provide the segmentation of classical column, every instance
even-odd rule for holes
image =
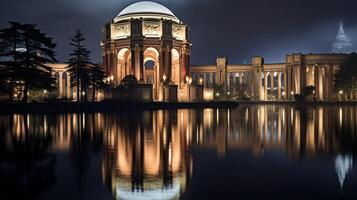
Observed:
[[[318,66],[314,66],[314,79],[315,93],[316,99],[320,100],[320,90],[319,81],[320,83],[319,78],[320,78],[319,75],[319,68]]]
[[[132,64],[134,61],[134,66],[132,66],[133,71],[132,73],[137,79],[138,80],[144,80],[142,79],[141,79],[143,64],[143,53],[142,49],[138,46],[135,46],[134,49],[134,56],[131,57],[134,58]]]
[[[274,78],[275,73],[273,72],[270,73],[271,78],[271,82],[270,93],[273,98],[274,95],[274,80],[275,76]]]
[[[127,75],[135,75],[135,71],[136,59],[136,52],[133,48],[131,51],[131,63],[130,70]]]
[[[67,94],[67,98],[70,98],[74,95],[72,94],[71,93],[71,78],[69,73],[67,73],[67,89],[66,87]]]
[[[278,72],[277,78],[278,84],[277,82],[278,86],[278,98],[280,101],[281,97],[281,92],[282,94],[281,90],[282,92],[281,84],[281,80],[282,72]]]
[[[257,77],[258,75],[257,79],[258,85],[257,83],[258,88],[258,92],[259,100],[264,100],[264,96],[263,91],[264,93],[263,88],[262,77],[265,77],[263,72],[259,72],[258,74],[257,72]]]
[[[58,76],[59,74],[58,79],[59,79],[58,82],[58,93],[59,91],[58,97],[61,97],[59,98],[63,97],[63,88],[64,90],[63,85],[63,72],[58,72]]]
[[[140,75],[139,74],[140,79],[139,79],[143,84],[144,82],[144,67],[145,69],[144,62],[144,52],[142,48],[140,48],[139,55],[139,59]]]
[[[264,100],[267,100],[268,92],[268,91],[267,87],[268,89],[267,85],[268,87],[268,83],[267,76],[268,78],[268,73],[264,73]]]
[[[227,85],[226,88],[226,92],[230,92],[231,83],[230,80],[230,73],[226,73],[226,80],[227,78],[226,85]]]
[[[284,74],[284,87],[285,97],[284,98],[288,97],[290,92],[288,90],[288,81],[287,77],[288,79],[287,75],[287,71],[285,70],[283,74]]]

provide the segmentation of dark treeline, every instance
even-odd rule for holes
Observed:
[[[57,62],[55,50],[56,45],[51,37],[48,37],[45,33],[38,29],[36,24],[25,24],[18,22],[9,22],[8,27],[0,29],[0,92],[1,96],[9,101],[19,100],[26,102],[35,98],[36,94],[42,94],[43,99],[55,98],[55,93],[57,85],[54,77],[54,73],[49,64]],[[92,101],[95,101],[96,90],[103,87],[104,72],[100,66],[90,61],[90,53],[83,44],[84,37],[79,30],[70,39],[70,44],[73,49],[69,56],[68,65],[67,69],[71,80],[71,86],[77,88],[77,101],[88,101],[88,94],[89,88],[92,88]]]

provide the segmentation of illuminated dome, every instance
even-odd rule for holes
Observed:
[[[114,20],[114,22],[116,22],[126,20],[133,18],[152,18],[161,19],[161,18],[175,21],[179,21],[177,17],[166,7],[160,4],[154,2],[146,1],[142,1],[130,5],[121,11]]]

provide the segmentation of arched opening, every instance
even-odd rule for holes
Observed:
[[[117,66],[115,70],[110,72],[111,73],[113,73],[110,75],[114,75],[114,80],[116,83],[120,83],[120,82],[125,76],[130,75],[134,75],[134,71],[132,70],[131,63],[131,51],[127,48],[122,48],[118,53],[117,58]]]
[[[155,61],[154,61],[150,59],[149,59],[145,62],[144,63],[144,69],[145,73],[144,78],[146,79],[144,79],[146,84],[154,84],[154,75]]]
[[[172,62],[171,71],[171,80],[175,85],[179,85],[180,79],[180,56],[179,52],[175,49],[172,49],[171,53],[172,59],[171,57]]]
[[[159,91],[161,79],[162,74],[159,65],[159,52],[156,48],[150,47],[149,47],[145,49],[144,54],[144,79],[147,85],[148,84],[152,84],[153,86],[153,98],[158,101],[159,95]]]

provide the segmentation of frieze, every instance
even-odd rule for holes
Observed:
[[[159,22],[144,22],[143,25],[143,35],[146,37],[161,37],[162,35],[162,30],[161,23]]]
[[[131,35],[130,24],[131,23],[125,23],[123,24],[116,24],[112,25],[111,29],[111,33],[112,39],[116,40],[117,39],[123,39],[129,37]]]

